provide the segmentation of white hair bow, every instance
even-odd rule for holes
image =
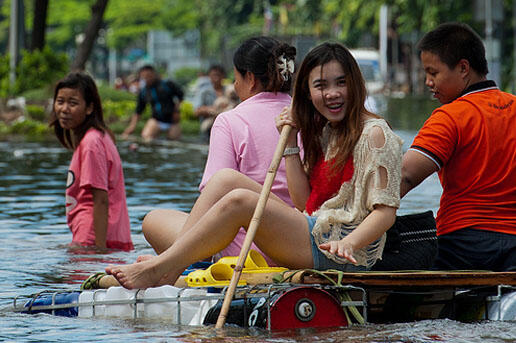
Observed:
[[[293,60],[291,59],[287,59],[284,54],[277,59],[279,59],[278,64],[278,68],[282,76],[284,81],[287,81],[294,72],[295,64]]]

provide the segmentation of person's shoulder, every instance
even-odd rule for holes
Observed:
[[[111,141],[112,142],[110,135],[106,132],[101,131],[95,128],[90,128],[86,133],[81,141],[81,145],[83,143],[86,145],[90,146],[96,144],[104,144],[107,140],[107,142]]]
[[[241,130],[243,133],[243,128],[247,126],[248,124],[245,113],[245,108],[243,112],[240,104],[235,107],[229,110],[222,112],[216,116],[212,129],[215,127],[220,128],[224,128],[233,132],[237,133]]]
[[[171,79],[167,79],[165,80],[161,80],[162,84],[166,84],[168,86],[166,87],[177,88],[181,88],[179,84]]]
[[[83,138],[84,141],[84,139],[91,140],[102,140],[104,133],[92,127],[93,128],[88,129]]]
[[[216,116],[215,121],[220,123],[223,122],[231,122],[237,117],[239,112],[237,108],[236,107],[229,110],[222,112]]]
[[[474,109],[479,107],[481,104],[474,94],[460,97],[451,102],[440,106],[434,109],[429,119],[434,122],[437,121],[449,121],[456,122],[457,120],[464,119],[465,116],[469,117],[478,113]]]
[[[381,118],[370,118],[365,120],[364,123],[364,128],[363,130],[369,133],[374,132],[378,132],[378,133],[382,132],[386,129],[390,130],[390,126],[389,125],[385,119],[380,117]]]
[[[386,134],[385,132],[388,126],[385,120],[381,118],[375,118],[373,119],[369,119],[365,121],[364,126],[364,133],[366,133],[370,142],[372,146],[378,148],[383,146],[385,142],[385,138]]]
[[[365,121],[364,127],[364,132],[367,136],[372,146],[379,148],[384,146],[385,142],[394,140],[401,144],[403,143],[402,139],[395,134],[385,119],[381,118],[373,118]]]
[[[79,145],[81,149],[81,150],[85,151],[90,150],[94,150],[98,149],[98,147],[103,145],[103,133],[100,131],[94,128],[90,128],[84,135],[81,140]]]

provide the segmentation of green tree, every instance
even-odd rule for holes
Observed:
[[[190,29],[196,28],[199,23],[198,11],[195,6],[195,2],[190,0],[159,0],[140,2],[136,1],[116,0],[110,0],[110,5],[105,14],[105,18],[108,28],[107,42],[109,47],[119,49],[126,47],[134,42],[144,38],[148,30],[163,29],[169,30],[176,34],[180,34]]]
[[[91,17],[83,33],[84,37],[83,41],[79,44],[76,55],[72,64],[71,69],[74,70],[84,70],[85,65],[90,55],[92,50],[99,31],[103,24],[103,17],[109,0],[96,0],[96,2],[92,5],[91,10]]]

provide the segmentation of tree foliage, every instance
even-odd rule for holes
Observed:
[[[379,20],[379,9],[384,4],[389,6],[391,26],[402,40],[412,43],[420,38],[423,33],[446,21],[460,21],[469,24],[483,37],[484,21],[475,21],[472,10],[476,1],[464,0],[445,1],[439,0],[228,0],[162,0],[142,1],[110,0],[104,17],[106,45],[110,48],[122,49],[143,43],[148,30],[164,29],[179,34],[191,29],[198,29],[201,34],[201,53],[204,58],[221,60],[233,50],[244,38],[264,33],[264,13],[268,8],[272,14],[272,22],[266,33],[283,39],[304,35],[320,40],[336,39],[351,47],[378,44]],[[54,49],[72,54],[77,47],[76,39],[85,29],[91,15],[90,8],[95,0],[49,0],[46,42]],[[513,40],[513,36],[512,1],[503,0],[505,19],[502,24],[502,57],[506,60],[505,66],[511,65]],[[0,1],[0,48],[6,48],[8,35],[10,0]],[[24,0],[28,33],[32,30],[34,0]],[[503,75],[510,75],[509,70],[505,67]]]

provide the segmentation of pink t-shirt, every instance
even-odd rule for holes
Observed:
[[[218,115],[211,129],[208,159],[199,189],[202,190],[210,178],[220,169],[229,168],[239,171],[259,183],[263,184],[277,144],[279,139],[279,134],[275,125],[275,117],[287,106],[291,105],[291,98],[288,94],[282,93],[262,92],[242,102],[233,109]],[[288,191],[285,164],[282,160],[277,172],[271,191],[278,196],[288,204],[293,206]],[[219,256],[238,256],[246,233],[245,229],[240,229],[235,239],[226,249],[221,252]],[[273,261],[260,251],[254,244],[250,248],[261,252],[265,257],[269,265],[276,265]]]
[[[108,208],[108,225],[106,243],[108,248],[128,250],[133,249],[130,233],[130,225],[126,201],[123,171],[120,158],[116,147],[109,134],[91,128],[86,133],[73,154],[68,173],[66,196],[66,205],[67,223],[73,234],[72,244],[89,245],[95,245],[95,235],[93,221],[93,199],[91,188],[95,188],[107,191],[109,203]]]

